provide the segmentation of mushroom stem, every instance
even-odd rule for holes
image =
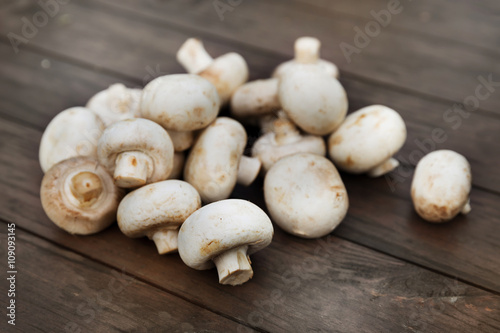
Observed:
[[[194,38],[190,38],[180,48],[177,53],[177,59],[186,70],[189,74],[198,74],[204,70],[213,62],[213,58],[207,53],[204,47],[202,42],[198,39]]]
[[[393,158],[389,158],[389,159],[368,171],[367,174],[371,177],[378,177],[387,173],[399,166],[399,162],[395,159]]]
[[[117,156],[115,164],[114,179],[116,185],[123,188],[131,188],[145,185],[148,178],[149,170],[149,164],[151,163],[151,159],[144,153],[136,151],[122,152]]]
[[[239,285],[244,283],[253,277],[253,271],[251,267],[251,263],[247,253],[248,246],[245,245],[240,247],[234,248],[221,254],[213,259],[218,271],[219,281],[222,284]]]
[[[461,213],[465,215],[469,213],[471,210],[470,200],[469,198],[467,202],[464,206],[461,211]]]
[[[249,186],[257,177],[259,173],[261,166],[261,162],[258,158],[248,157],[243,155],[240,159],[237,176],[237,182],[242,185]]]
[[[275,140],[278,145],[283,145],[295,142],[300,139],[300,133],[297,129],[295,125],[289,120],[284,118],[279,118],[274,121],[273,126],[273,130],[275,134]]]
[[[98,199],[101,194],[103,190],[102,183],[100,177],[96,174],[92,172],[87,171],[83,171],[73,176],[70,181],[70,189],[72,194],[78,201],[81,206],[90,206]]]
[[[176,252],[178,248],[178,244],[177,241],[179,229],[161,229],[156,231],[151,235],[147,236],[152,240],[153,240],[155,244],[160,255],[169,253]]]
[[[312,64],[318,61],[319,57],[320,42],[318,39],[310,37],[302,37],[297,39],[294,46],[295,52],[295,61],[298,63],[308,64]]]

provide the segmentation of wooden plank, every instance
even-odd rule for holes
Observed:
[[[237,323],[172,295],[164,291],[146,284],[118,270],[112,269],[67,250],[63,249],[32,235],[18,228],[15,232],[16,266],[14,297],[16,307],[15,326],[7,324],[4,310],[0,326],[1,332],[115,332],[132,331],[137,332],[160,331],[179,332],[208,330],[212,332],[234,332],[241,325]],[[2,259],[7,257],[7,224],[0,222],[0,252]],[[11,285],[3,271],[2,276],[2,291],[7,293]],[[5,310],[11,298],[3,294],[0,303]],[[6,258],[2,266],[6,268]],[[246,326],[247,331],[253,331]]]

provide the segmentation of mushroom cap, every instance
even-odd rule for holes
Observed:
[[[95,113],[88,109],[83,107],[72,107],[57,114],[51,121],[46,128],[41,139],[39,150],[39,159],[42,170],[45,172],[57,163],[69,158],[79,156],[97,157],[97,143],[105,127],[101,119]]]
[[[186,219],[179,232],[178,239],[178,250],[181,258],[185,264],[192,268],[200,270],[208,269],[214,266],[211,259],[229,250],[242,246],[248,245],[247,255],[249,255],[258,251],[270,244],[273,236],[273,228],[272,223],[264,211],[249,201],[237,199],[228,199],[209,204],[199,209]]]
[[[216,117],[219,111],[220,104],[220,100],[215,86],[207,80],[197,75],[189,74],[174,74],[156,78],[146,85],[143,91],[141,99],[141,114],[143,118],[149,119],[161,125],[168,130],[181,131],[190,131],[203,128],[210,124]]]
[[[195,136],[193,131],[178,132],[178,131],[169,130],[167,131],[172,141],[174,147],[174,151],[177,152],[182,152],[188,149],[193,145],[194,141],[194,136]]]
[[[112,177],[108,173],[96,160],[86,157],[75,157],[63,161],[55,165],[47,171],[43,178],[40,191],[41,202],[44,210],[48,217],[59,227],[72,234],[88,235],[96,233],[106,228],[114,222],[116,218],[116,212],[120,201],[123,196],[123,191],[114,185]],[[71,190],[71,179],[81,173],[88,173],[98,177],[102,190],[95,200],[82,202],[75,197]],[[89,187],[89,183],[83,182],[82,186]]]
[[[373,105],[361,109],[348,115],[342,124],[330,137],[328,143],[330,156],[337,167],[343,170],[353,173],[363,173],[379,165],[394,155],[403,145],[406,139],[406,127],[404,121],[397,112],[385,106],[379,105]]]
[[[200,76],[208,80],[215,86],[220,98],[222,105],[228,102],[235,91],[239,87],[248,80],[248,67],[246,62],[242,56],[236,53],[227,53],[217,58],[204,70],[199,73]]]
[[[102,120],[106,127],[117,121],[140,117],[140,111],[139,104],[142,92],[142,90],[129,88],[120,83],[117,83],[112,85],[105,90],[99,92],[92,97],[90,99],[87,103],[86,107],[96,113]]]
[[[339,71],[337,66],[331,62],[321,59],[320,59],[314,64],[323,72],[329,76],[338,79],[339,75]],[[280,78],[286,73],[292,70],[293,71],[295,66],[300,65],[296,60],[289,60],[277,66],[275,70],[273,71],[272,76],[274,78]]]
[[[156,182],[166,179],[172,171],[174,150],[172,142],[166,130],[159,125],[147,119],[136,118],[117,122],[106,128],[98,143],[98,157],[99,161],[110,173],[114,172],[117,155],[124,152],[136,151],[146,154],[152,161],[153,165],[149,164],[149,176],[146,183]]]
[[[248,117],[259,116],[271,113],[277,111],[281,108],[278,97],[278,79],[264,79],[249,82],[239,87],[232,96],[231,101],[231,112],[234,117]]]
[[[307,153],[301,153],[285,157],[276,162],[267,173],[264,182],[264,197],[269,212],[274,222],[287,232],[305,238],[317,238],[328,234],[338,226],[345,216],[349,205],[347,193],[341,178],[333,164],[326,158],[318,155]]]
[[[200,194],[203,202],[210,202],[225,199],[229,197],[237,181],[238,166],[246,144],[247,137],[246,132],[242,125],[235,120],[225,117],[219,117],[209,126],[203,130],[190,152],[185,165],[184,174],[184,179],[196,188]]]
[[[471,188],[471,169],[469,164],[465,157],[451,150],[439,150],[430,153],[425,156],[418,162],[413,178],[411,188],[411,195],[415,209],[420,216],[424,219],[431,222],[442,222],[450,220],[456,216],[468,202]]]
[[[278,89],[279,100],[283,109],[289,118],[299,127],[306,132],[317,135],[325,135],[334,131],[343,121],[347,112],[348,104],[346,93],[339,81],[323,72],[316,66],[309,64],[297,64],[292,71],[288,71],[281,77]]]
[[[160,229],[176,229],[194,212],[201,207],[201,201],[199,195],[193,186],[184,181],[176,180],[166,180],[144,186],[127,194],[118,207],[117,219],[120,230],[127,236],[133,238],[141,237]]]

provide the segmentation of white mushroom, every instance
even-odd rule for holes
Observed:
[[[176,152],[174,153],[173,162],[173,168],[168,178],[169,179],[180,179],[183,175],[184,168],[185,162],[185,153],[183,152]]]
[[[238,88],[233,95],[231,99],[231,114],[236,118],[241,119],[257,117],[273,113],[281,108],[278,96],[278,79],[271,79],[257,80],[246,83]]]
[[[251,184],[255,179],[259,172],[261,164],[258,159],[244,156],[243,153],[247,140],[247,136],[245,130],[241,124],[235,120],[224,117],[218,118],[202,132],[190,152],[186,162],[184,173],[184,179],[195,187],[199,192],[203,202],[207,203],[228,198],[237,182],[246,186]]]
[[[373,105],[361,109],[348,115],[342,124],[330,137],[328,143],[329,149],[329,153],[336,166],[345,171],[357,174],[367,172],[369,176],[377,177],[389,172],[398,166],[399,162],[392,157],[403,145],[406,139],[406,129],[404,121],[397,112],[387,107],[379,105]]]
[[[343,183],[334,165],[324,157],[308,153],[301,153],[285,157],[281,159],[273,165],[266,175],[264,183],[264,193],[266,205],[273,221],[285,231],[297,236],[305,238],[318,238],[328,234],[337,227],[344,218],[348,209],[348,196]]]
[[[111,177],[108,173],[96,160],[86,157],[75,157],[60,162],[48,170],[43,178],[40,191],[42,206],[48,217],[59,227],[72,234],[87,235],[96,233],[106,228],[115,221],[118,205],[124,194],[122,190],[115,186]]]
[[[325,135],[331,133],[341,124],[345,117],[348,107],[348,103],[346,93],[339,81],[328,75],[317,66],[310,64],[298,64],[289,70],[281,77],[278,89],[279,100],[283,109],[289,118],[299,127],[306,132],[315,135]]]
[[[241,285],[253,277],[253,271],[250,262],[249,255],[258,251],[270,244],[273,234],[273,227],[269,218],[262,209],[248,201],[236,199],[230,199],[213,203],[203,207],[192,214],[184,223],[179,231],[178,242],[178,248],[180,256],[184,263],[190,267],[199,270],[205,270],[217,266],[220,284]]]
[[[155,242],[159,254],[163,254],[173,252],[177,250],[177,236],[181,225],[191,214],[201,207],[201,201],[198,193],[191,185],[183,181],[177,180],[167,180],[144,186],[127,194],[118,207],[117,219],[120,230],[128,237],[135,238],[146,236]]]
[[[186,70],[189,74],[197,74],[205,78],[215,85],[221,100],[221,104],[227,103],[236,89],[248,80],[248,67],[246,62],[242,56],[236,53],[231,52],[214,59],[207,53],[200,39],[190,38],[180,48],[177,53],[177,60]]]
[[[320,59],[320,50],[321,44],[319,40],[313,37],[301,37],[296,40],[294,45],[295,57],[294,59],[280,64],[274,71],[272,75],[273,78],[280,78],[297,64],[301,64],[305,63],[314,64],[331,77],[338,78],[339,74],[337,66],[330,62],[322,59]]]
[[[262,163],[262,169],[265,173],[271,168],[273,164],[283,157],[297,153],[305,152],[325,156],[326,152],[326,147],[323,138],[319,136],[307,135],[302,135],[291,121],[287,119],[279,118],[273,121],[273,130],[260,137],[255,143],[252,148],[252,156],[259,159]]]
[[[142,90],[129,88],[120,83],[112,84],[108,89],[99,92],[88,101],[86,107],[96,113],[103,121],[106,127],[118,121],[128,119],[140,117],[140,110],[139,106]]]
[[[100,118],[93,112],[87,108],[79,107],[74,107],[63,111],[53,118],[45,130],[41,139],[39,150],[39,159],[42,170],[45,172],[57,163],[69,158],[79,156],[97,157],[97,143],[105,127]]]
[[[159,77],[147,84],[143,91],[141,101],[141,114],[143,118],[149,119],[159,124],[169,131],[172,135],[176,151],[183,151],[190,147],[193,142],[193,135],[192,131],[204,128],[210,124],[216,117],[219,111],[220,103],[216,89],[210,82],[200,76],[188,74],[176,74]]]
[[[418,162],[413,179],[411,187],[411,195],[415,209],[422,218],[430,222],[444,222],[453,219],[457,214],[461,213],[466,214],[470,212],[469,194],[471,189],[471,169],[469,164],[465,157],[451,150],[439,150],[430,153],[425,156]]]
[[[167,179],[171,172],[173,167],[174,152],[172,142],[167,132],[159,125],[147,119],[136,118],[117,122],[106,128],[98,143],[98,156],[99,162],[105,166],[110,173],[114,174],[115,183],[120,187],[125,188],[132,188]]]

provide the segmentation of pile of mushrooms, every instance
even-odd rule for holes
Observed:
[[[47,126],[40,143],[39,158],[44,175],[40,192],[43,209],[56,225],[71,234],[88,235],[102,231],[116,221],[122,233],[130,238],[147,237],[154,242],[159,254],[178,252],[187,267],[202,270],[217,267],[220,284],[239,285],[253,277],[249,255],[270,245],[274,233],[272,221],[287,233],[304,238],[319,238],[331,233],[344,219],[348,212],[349,198],[338,168],[345,172],[379,177],[398,167],[399,163],[393,156],[403,146],[407,135],[404,121],[394,109],[380,105],[368,106],[347,115],[348,103],[346,92],[338,80],[339,72],[334,64],[320,58],[320,41],[312,37],[302,37],[295,41],[295,58],[276,67],[270,78],[248,82],[248,65],[241,55],[232,52],[213,59],[198,39],[188,39],[178,50],[177,59],[188,73],[160,76],[142,88],[128,88],[119,82],[91,97],[85,107],[73,107],[58,114]],[[429,222],[443,222],[470,211],[471,170],[464,156],[444,149],[430,153],[418,163],[411,188],[411,195],[417,214]],[[259,175],[264,178],[263,189],[264,200],[269,214],[249,201],[230,198],[237,183],[248,187]],[[260,126],[260,136],[250,148],[244,123]],[[222,106],[228,106],[231,117],[218,115]]]

